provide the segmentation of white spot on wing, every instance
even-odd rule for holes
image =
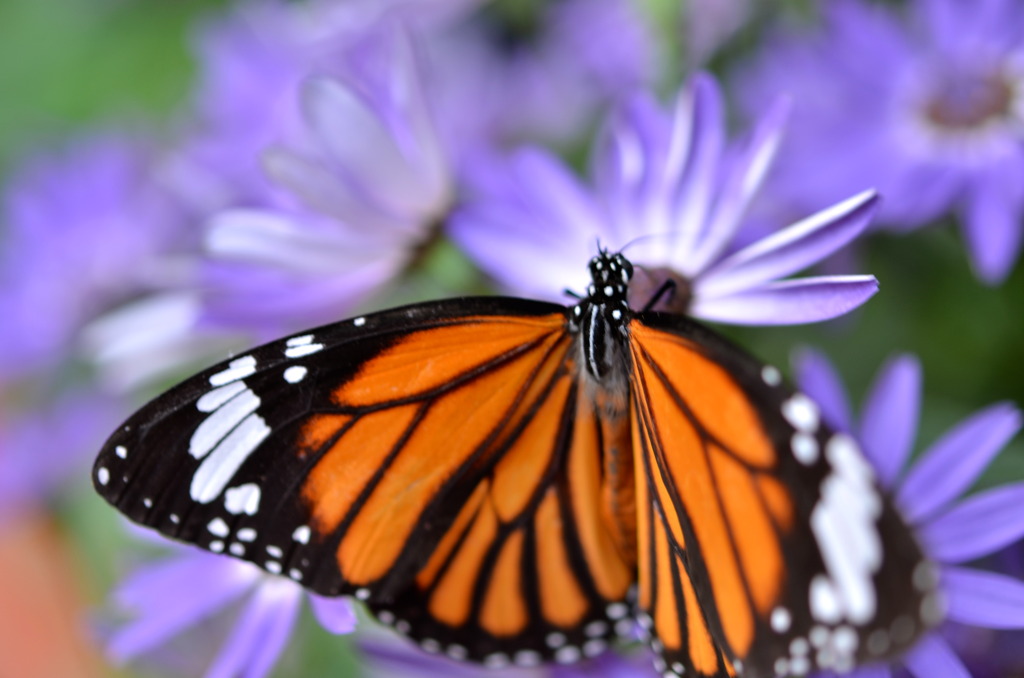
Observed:
[[[106,486],[109,482],[110,478],[110,474],[109,470],[105,467],[100,467],[97,471],[97,480],[101,485]]]
[[[830,580],[824,575],[819,574],[815,576],[811,583],[810,590],[810,605],[811,613],[816,621],[832,625],[841,619],[842,613],[840,602]]]
[[[239,382],[240,388],[234,397],[223,403],[204,420],[194,431],[190,441],[189,453],[196,459],[200,459],[204,457],[228,435],[240,422],[257,409],[261,401],[252,391]]]
[[[555,651],[555,662],[562,664],[570,664],[579,661],[581,654],[579,648],[572,646],[564,646]]]
[[[246,388],[244,382],[236,381],[214,389],[206,393],[196,401],[196,406],[199,411],[206,412],[213,412]]]
[[[817,430],[820,418],[817,405],[804,394],[797,393],[783,403],[781,412],[794,428],[801,432],[811,433]]]
[[[881,500],[873,481],[873,472],[854,441],[847,434],[835,434],[825,446],[825,455],[833,469],[821,484],[821,496],[811,515],[811,526],[828,573],[828,579],[838,603],[841,616],[857,625],[867,624],[875,614],[878,600],[872,577],[881,565],[882,555],[881,543],[877,528],[877,519],[881,512]],[[815,594],[816,583],[811,583],[812,613]],[[833,620],[814,614],[816,618],[827,623]]]
[[[118,457],[122,459],[126,459],[127,455],[127,451],[126,447],[122,445],[118,445],[115,449],[115,453]]]
[[[607,605],[606,612],[609,618],[616,620],[624,618],[629,613],[629,608],[625,603],[618,602]]]
[[[247,483],[240,486],[228,489],[225,494],[225,507],[229,513],[236,515],[244,513],[251,516],[255,515],[258,511],[261,495],[260,487],[254,483]]]
[[[313,334],[290,338],[286,342],[285,356],[289,358],[296,358],[301,357],[315,353],[323,349],[323,344],[313,343]]]
[[[545,643],[552,649],[561,647],[566,643],[567,639],[565,635],[559,632],[550,632],[545,638]]]
[[[288,368],[284,371],[284,379],[289,383],[295,384],[301,382],[305,377],[308,371],[307,368],[303,366],[296,365]]]
[[[251,454],[272,431],[261,417],[254,413],[249,415],[223,439],[202,463],[193,477],[190,487],[190,496],[197,502],[208,503],[219,496],[236,472]]]
[[[234,555],[240,557],[245,554],[245,548],[243,544],[235,542],[231,544],[229,548],[229,552]]]
[[[247,527],[239,530],[236,535],[238,540],[242,542],[252,542],[256,539],[257,533],[255,529]]]
[[[806,433],[798,432],[793,435],[791,443],[791,449],[796,459],[801,463],[805,465],[810,465],[816,462],[819,456],[819,447],[816,439],[812,434]]]
[[[768,386],[778,386],[781,382],[781,374],[778,369],[773,366],[765,365],[762,369],[761,373],[762,379]]]
[[[283,557],[283,550],[279,547],[272,545],[268,545],[266,548],[267,552],[273,557],[278,559]]]
[[[226,537],[230,532],[229,527],[223,519],[218,517],[212,520],[208,525],[208,529],[210,533],[218,537]]]
[[[779,633],[784,633],[789,630],[791,623],[791,616],[788,610],[782,607],[776,607],[772,612],[770,618],[770,623],[773,630]]]
[[[308,544],[311,533],[310,527],[303,525],[294,530],[292,537],[295,541],[302,544]]]
[[[366,320],[365,317],[358,317],[353,320],[353,325],[357,327],[361,327],[361,326],[365,325]]]
[[[211,376],[208,382],[213,386],[221,386],[234,381],[242,379],[255,373],[256,369],[256,360],[252,355],[241,357],[230,362],[228,368]]]
[[[531,650],[521,650],[515,653],[513,660],[516,665],[524,667],[531,667],[538,666],[541,662],[542,657],[538,652]]]

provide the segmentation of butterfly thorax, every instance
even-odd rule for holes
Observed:
[[[572,308],[572,328],[577,333],[581,363],[587,374],[605,390],[616,390],[616,383],[624,380],[623,369],[627,337],[625,329],[631,314],[627,301],[628,285],[633,273],[632,264],[619,253],[613,254],[603,251],[591,260],[589,266],[592,281],[587,290],[587,296]]]

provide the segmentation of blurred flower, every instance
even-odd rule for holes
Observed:
[[[908,466],[916,432],[921,396],[921,367],[915,358],[905,355],[893,358],[877,376],[863,407],[859,424],[853,418],[841,383],[825,357],[809,350],[797,359],[797,380],[805,392],[820,404],[824,418],[837,428],[857,436],[882,485],[894,492],[896,504],[919,537],[926,553],[939,567],[940,589],[946,596],[948,620],[962,625],[995,629],[1024,629],[1024,583],[1016,578],[962,565],[992,553],[1024,536],[1024,483],[1007,484],[962,498],[963,492],[972,485],[1022,425],[1021,411],[1006,402],[990,406],[952,428]],[[917,678],[970,675],[942,632],[932,632],[900,661]],[[893,675],[888,667],[870,667],[850,675],[878,678]]]
[[[261,206],[273,201],[276,185],[267,178],[263,155],[272,147],[321,143],[307,126],[303,89],[308,79],[346,76],[350,53],[355,44],[390,21],[428,27],[443,26],[465,13],[481,0],[350,0],[342,2],[319,0],[300,3],[283,3],[273,0],[257,0],[234,8],[201,26],[194,39],[194,50],[200,71],[192,106],[192,121],[171,169],[181,191],[203,212],[232,205]]]
[[[0,354],[0,381],[6,382],[33,371],[53,368],[68,356],[77,331],[89,317],[162,282],[169,269],[162,263],[169,249],[186,244],[191,236],[183,227],[174,203],[156,178],[153,155],[143,142],[126,136],[98,135],[80,139],[61,152],[35,158],[17,170],[4,191],[4,236],[0,249],[0,314],[4,319],[0,332],[4,349]]]
[[[472,153],[480,145],[500,145],[527,140],[564,145],[579,140],[604,104],[653,80],[656,62],[654,50],[655,38],[635,3],[628,0],[563,0],[541,3],[514,1],[486,3],[483,9],[447,31],[433,33],[428,43],[434,77],[430,83],[440,110],[439,119],[452,148]]]
[[[87,465],[105,437],[123,415],[124,404],[112,398],[81,387],[75,387],[48,400],[35,396],[31,402],[7,402],[0,416],[0,523],[49,500],[73,478],[85,482]]]
[[[452,221],[452,235],[473,258],[505,288],[524,295],[556,300],[567,282],[577,290],[586,286],[586,262],[596,251],[597,242],[613,247],[628,247],[628,257],[639,266],[632,293],[637,305],[644,306],[664,278],[677,282],[670,309],[709,320],[745,324],[786,324],[818,321],[838,316],[861,304],[875,292],[878,285],[872,276],[809,277],[779,280],[812,265],[844,245],[863,231],[874,209],[875,195],[865,192],[738,250],[737,237],[747,207],[762,181],[778,143],[785,110],[779,105],[769,111],[745,145],[727,149],[721,99],[715,81],[701,75],[681,94],[672,113],[661,111],[646,95],[633,98],[613,123],[595,157],[593,189],[584,186],[556,159],[542,150],[527,149],[502,162],[484,161],[470,175],[476,183],[476,194]]]
[[[108,638],[108,652],[114,661],[122,663],[152,652],[170,640],[242,599],[248,598],[233,624],[231,633],[205,673],[208,678],[229,678],[233,676],[260,678],[270,672],[292,633],[304,594],[300,586],[290,580],[265,574],[253,565],[226,557],[190,549],[170,559],[142,567],[118,586],[112,595],[114,606],[136,617]],[[329,599],[309,594],[310,606],[321,625],[334,634],[350,633],[357,621],[348,598]]]
[[[851,192],[874,186],[884,196],[879,221],[895,228],[914,228],[954,209],[959,215],[976,274],[987,283],[1001,282],[1019,256],[1024,229],[1024,6],[1012,0],[982,0],[966,3],[955,0],[926,0],[907,4],[905,12],[858,0],[829,2],[821,30],[785,33],[765,45],[741,89],[749,111],[757,113],[778,92],[788,92],[794,100],[793,126],[782,149],[776,183],[769,192],[798,210],[815,209]]]
[[[369,675],[393,678],[476,678],[481,676],[481,668],[476,665],[456,661],[441,655],[429,654],[408,642],[394,638],[393,634],[379,634],[372,631],[360,635],[358,644],[364,656]],[[658,675],[652,667],[649,655],[644,652],[624,656],[614,651],[608,651],[598,656],[573,665],[548,664],[534,668],[513,667],[498,669],[486,669],[486,675],[495,678],[653,678]]]
[[[206,244],[216,263],[205,272],[206,309],[210,322],[264,329],[270,334],[336,318],[401,272],[443,219],[454,197],[447,155],[436,132],[433,111],[421,83],[420,66],[410,34],[388,21],[361,35],[347,47],[336,77],[311,77],[303,83],[300,96],[305,137],[298,143],[271,148],[263,153],[264,168],[286,196],[273,207],[230,209],[214,216]]]

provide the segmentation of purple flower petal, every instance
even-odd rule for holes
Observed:
[[[969,246],[973,265],[979,278],[990,284],[1000,283],[1008,274],[1017,260],[1024,242],[1024,189],[1024,162],[1017,151],[1011,154],[1007,159],[987,167],[973,180],[962,224],[964,236]]]
[[[690,311],[693,316],[713,321],[747,325],[776,325],[810,323],[837,317],[860,305],[877,292],[878,284],[874,276],[832,276],[786,280],[767,284],[752,290],[717,298],[706,299],[701,296],[702,289],[698,286],[697,296]]]
[[[875,469],[883,486],[893,487],[911,452],[916,434],[918,424],[922,382],[920,363],[914,356],[902,355],[890,360],[877,377],[866,400],[861,418],[861,442]]]
[[[1010,403],[999,403],[980,411],[958,425],[930,447],[910,470],[898,491],[897,498],[906,518],[917,524],[957,497],[971,485],[996,455],[1021,427],[1021,412]]]
[[[108,651],[115,661],[123,662],[154,648],[242,595],[252,584],[259,571],[227,559],[203,553],[192,553],[155,566],[143,568],[121,585],[114,593],[114,599],[119,605],[139,611],[139,617],[113,634],[108,645]]]
[[[1024,483],[1016,483],[983,492],[964,500],[949,511],[930,520],[920,528],[922,537],[927,545],[927,550],[931,557],[946,563],[958,563],[968,561],[991,553],[1020,539],[1024,532]]]
[[[737,252],[711,268],[700,276],[702,294],[717,296],[748,288],[789,275],[821,261],[861,233],[869,222],[877,206],[878,196],[869,190],[792,225]]]
[[[830,361],[820,352],[813,349],[805,348],[798,351],[793,361],[796,374],[795,379],[800,389],[814,400],[819,406],[825,419],[832,427],[848,432],[853,430],[849,403],[841,380]]]
[[[350,633],[356,628],[357,620],[351,601],[347,598],[328,598],[316,595],[310,593],[309,600],[311,608],[320,625],[331,633],[340,635]]]
[[[239,675],[248,678],[263,678],[274,665],[290,634],[295,621],[301,600],[301,589],[289,580],[268,578],[259,587],[241,614],[240,618],[231,635],[206,674],[206,678],[234,678]]]
[[[903,658],[903,662],[909,671],[917,678],[971,678],[970,673],[956,654],[944,640],[937,634],[931,633],[920,640],[916,646]]]
[[[323,228],[322,221],[307,215],[297,216],[262,210],[246,209],[236,209],[220,212],[209,224],[206,246],[214,255],[229,260],[238,260],[311,274],[349,270],[367,261],[367,254],[361,247],[357,234],[344,232],[339,229]]]
[[[1024,629],[1024,582],[1006,575],[967,568],[945,567],[942,572],[942,579],[948,602],[948,618],[964,624],[995,629]]]
[[[747,147],[739,158],[732,164],[733,170],[723,183],[724,187],[718,197],[702,239],[688,258],[693,270],[704,270],[711,261],[716,259],[734,238],[749,205],[755,194],[759,190],[777,152],[789,111],[789,100],[779,99],[759,122]]]
[[[722,153],[725,142],[724,116],[721,90],[710,75],[702,73],[694,77],[689,88],[681,93],[676,104],[677,119],[672,128],[672,147],[680,152],[670,153],[663,179],[672,184],[675,200],[672,228],[680,234],[674,241],[674,259],[683,265],[679,268],[695,273],[690,260],[695,247],[706,235],[707,221],[717,186]],[[677,178],[672,168],[679,166],[683,172]],[[684,161],[682,165],[673,162],[673,157]],[[691,125],[680,124],[680,120],[687,120]]]
[[[392,213],[397,217],[417,218],[436,203],[439,192],[444,190],[442,161],[426,163],[423,167],[414,164],[415,158],[397,145],[398,141],[372,104],[361,97],[351,88],[332,80],[322,78],[309,81],[304,92],[305,111],[318,139],[330,153],[337,165],[359,179],[359,185],[383,211]]]

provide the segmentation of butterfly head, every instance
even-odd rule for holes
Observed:
[[[625,306],[628,292],[628,285],[633,275],[633,267],[630,261],[621,253],[611,253],[606,250],[601,250],[599,254],[590,260],[589,267],[592,282],[588,288],[588,298],[592,303],[611,307]]]

